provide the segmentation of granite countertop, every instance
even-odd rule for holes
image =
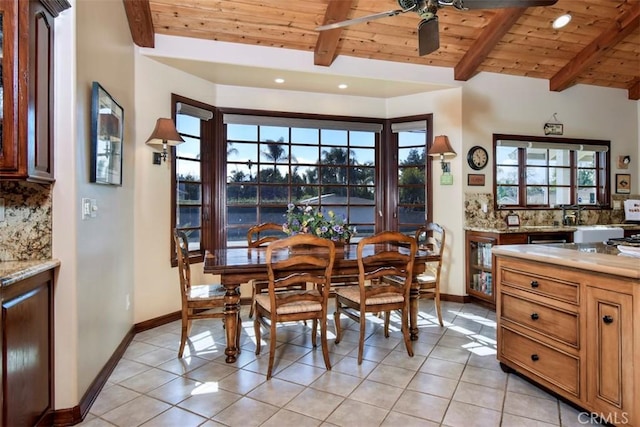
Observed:
[[[619,253],[616,246],[599,243],[571,243],[569,244],[517,245],[497,245],[492,248],[492,253],[501,256],[507,256],[548,263],[566,267],[570,267],[602,273],[626,277],[636,280],[640,279],[640,258]]]
[[[505,226],[501,227],[486,227],[468,226],[464,227],[464,230],[480,232],[507,233],[520,233],[543,232],[568,232],[572,233],[577,230],[575,226],[531,226],[509,227]]]
[[[508,227],[506,226],[497,228],[469,226],[464,227],[464,230],[480,232],[507,233],[528,233],[541,232],[539,233],[548,232],[568,232],[572,233],[576,231],[578,227],[593,227],[597,226],[610,227],[619,227],[625,230],[635,230],[640,231],[640,224],[623,223],[619,224],[595,224],[575,226],[561,226],[547,225],[531,226],[525,225],[518,227]]]
[[[47,260],[37,260],[15,261],[0,261],[0,286],[4,287],[33,276],[44,271],[58,267],[60,265],[60,261],[56,259],[51,259]]]

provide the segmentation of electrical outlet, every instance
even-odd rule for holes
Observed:
[[[128,311],[130,308],[131,303],[130,302],[130,295],[128,294],[126,294],[125,303],[125,309]]]

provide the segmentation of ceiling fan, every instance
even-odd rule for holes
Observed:
[[[451,6],[459,10],[508,8],[523,8],[539,6],[549,6],[555,4],[558,0],[397,0],[400,9],[392,10],[320,26],[315,29],[321,31],[339,28],[386,17],[395,16],[412,11],[417,13],[421,19],[418,25],[418,50],[420,56],[426,55],[439,49],[439,34],[437,12],[441,7]]]

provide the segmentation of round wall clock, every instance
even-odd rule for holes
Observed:
[[[488,153],[483,147],[479,146],[474,146],[468,150],[467,160],[470,167],[475,170],[481,170],[487,165],[488,161]]]

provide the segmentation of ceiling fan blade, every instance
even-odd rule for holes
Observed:
[[[413,8],[404,10],[402,9],[392,10],[375,14],[368,15],[348,20],[338,22],[330,24],[319,26],[314,30],[318,31],[323,31],[338,28],[349,26],[355,24],[369,21],[386,17],[396,16],[403,13],[413,10]]]
[[[439,48],[439,28],[437,15],[432,18],[427,20],[426,19],[421,21],[418,26],[418,47],[419,55],[423,56],[438,50]]]
[[[555,4],[558,0],[460,0],[461,9],[483,9],[506,8],[524,8],[540,6],[550,6]]]

